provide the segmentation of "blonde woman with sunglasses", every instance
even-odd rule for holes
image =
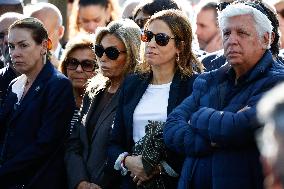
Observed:
[[[192,39],[192,30],[188,19],[183,12],[176,10],[166,10],[154,14],[146,23],[141,39],[143,41],[142,56],[142,61],[136,68],[136,74],[129,76],[125,81],[121,90],[120,99],[112,133],[111,140],[108,152],[109,160],[109,165],[120,171],[123,176],[122,187],[135,188],[138,186],[142,188],[176,188],[180,170],[183,161],[183,157],[177,155],[166,149],[167,158],[158,163],[149,162],[147,158],[139,154],[133,153],[133,149],[142,142],[145,141],[145,127],[151,127],[147,124],[154,121],[165,122],[168,114],[186,97],[190,95],[192,90],[192,84],[197,75],[197,72],[201,72],[203,68],[194,55],[191,49]],[[142,151],[150,156],[156,149],[144,148]],[[153,179],[161,181],[162,184],[154,184]],[[161,134],[157,139],[162,140]],[[156,153],[162,153],[159,149]]]
[[[107,145],[115,115],[119,98],[120,86],[127,74],[133,72],[138,59],[140,44],[140,29],[133,21],[126,19],[111,22],[107,27],[99,27],[96,32],[94,50],[99,67],[97,75],[89,81],[79,114],[79,118],[75,124],[67,146],[67,151],[65,155],[65,160],[67,169],[69,189],[80,189],[88,188],[97,189],[104,188],[108,189],[112,188],[114,189],[119,188],[117,183],[120,179],[115,174],[114,169],[107,166]]]

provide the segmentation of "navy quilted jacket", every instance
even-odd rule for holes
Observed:
[[[273,87],[277,83],[284,80],[284,69],[282,65],[273,60],[270,52],[266,51],[259,63],[243,77],[239,78],[236,85],[234,80],[235,76],[232,68],[227,64],[218,69],[211,72],[202,74],[195,80],[192,95],[185,99],[168,117],[164,130],[164,139],[167,147],[179,153],[186,153],[186,157],[179,182],[179,189],[192,188],[199,189],[203,188],[226,189],[243,188],[241,189],[262,188],[263,179],[259,155],[254,138],[254,133],[261,126],[257,123],[256,116],[256,104],[264,93]]]

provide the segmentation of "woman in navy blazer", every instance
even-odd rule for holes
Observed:
[[[196,77],[196,71],[201,72],[203,68],[202,64],[196,59],[191,50],[192,36],[192,32],[190,24],[187,18],[182,12],[173,10],[166,10],[158,13],[151,17],[145,26],[144,32],[141,36],[141,39],[144,43],[145,47],[140,49],[145,50],[145,55],[142,59],[142,63],[138,65],[136,74],[127,77],[124,82],[121,90],[118,108],[108,150],[109,165],[120,171],[124,175],[121,188],[136,188],[136,185],[142,185],[157,175],[153,172],[147,173],[141,156],[132,155],[134,145],[138,143],[145,135],[145,127],[148,120],[157,121],[164,121],[169,113],[186,97],[191,94],[193,81]],[[166,159],[167,163],[178,175],[184,158],[175,154],[167,150],[168,157]],[[165,174],[165,188],[176,188],[178,178]],[[154,170],[159,165],[153,165]],[[159,168],[166,169],[164,166]]]
[[[67,127],[72,117],[75,104],[70,81],[62,74],[58,72],[48,60],[48,54],[51,47],[47,32],[42,23],[36,19],[32,18],[26,18],[15,22],[10,28],[8,40],[12,60],[16,70],[23,75],[12,81],[9,87],[6,99],[3,106],[0,110],[0,127],[6,131],[3,147],[1,154],[0,171],[0,187],[4,189],[17,188],[51,188],[56,189],[65,187],[63,158],[64,152],[63,144],[65,136],[67,132]]]

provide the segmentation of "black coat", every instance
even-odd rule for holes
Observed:
[[[4,143],[3,150],[1,154],[0,181],[0,189],[12,188],[15,185],[25,185],[25,188],[38,188],[45,189],[49,188],[58,189],[64,187],[66,183],[63,163],[64,157],[64,151],[63,144],[67,131],[68,126],[71,120],[75,106],[71,82],[62,74],[57,71],[50,62],[47,62],[42,69],[33,83],[29,90],[20,103],[17,103],[17,95],[9,87],[6,99],[2,108],[0,108],[0,127],[7,127]],[[11,86],[17,79],[11,82]]]
[[[113,168],[109,172],[106,168],[107,154],[107,146],[109,137],[117,108],[119,89],[114,95],[108,105],[104,109],[100,115],[92,134],[91,141],[88,140],[87,128],[89,127],[94,110],[101,96],[107,88],[107,81],[102,81],[98,86],[87,87],[89,88],[84,96],[83,101],[78,120],[75,124],[71,135],[69,139],[65,156],[65,161],[67,169],[69,188],[73,189],[82,181],[86,181],[94,183],[104,188],[117,188],[114,182],[115,176],[112,175]]]
[[[117,114],[114,124],[114,126],[111,137],[110,145],[108,149],[108,159],[109,157],[108,166],[113,167],[117,158],[121,153],[126,152],[131,153],[134,145],[133,134],[133,113],[135,109],[141,98],[145,92],[152,78],[152,75],[144,76],[135,74],[130,76],[126,78],[123,84],[121,91]],[[169,97],[168,101],[167,114],[169,114],[175,107],[181,103],[183,99],[190,95],[192,91],[192,85],[196,75],[190,77],[186,77],[182,79],[180,73],[176,72],[173,79],[170,89]],[[168,155],[167,162],[176,172],[180,173],[184,157],[176,154],[168,150]],[[130,188],[136,188],[135,185],[136,185],[132,180],[128,174],[127,176],[123,177],[122,187],[123,189]],[[168,178],[167,188],[176,188],[178,179],[174,178]]]

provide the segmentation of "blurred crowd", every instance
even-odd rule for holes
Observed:
[[[284,0],[126,0],[99,0],[45,1],[0,0],[0,189],[7,189],[135,189],[263,189],[284,189],[284,94],[284,4]]]

